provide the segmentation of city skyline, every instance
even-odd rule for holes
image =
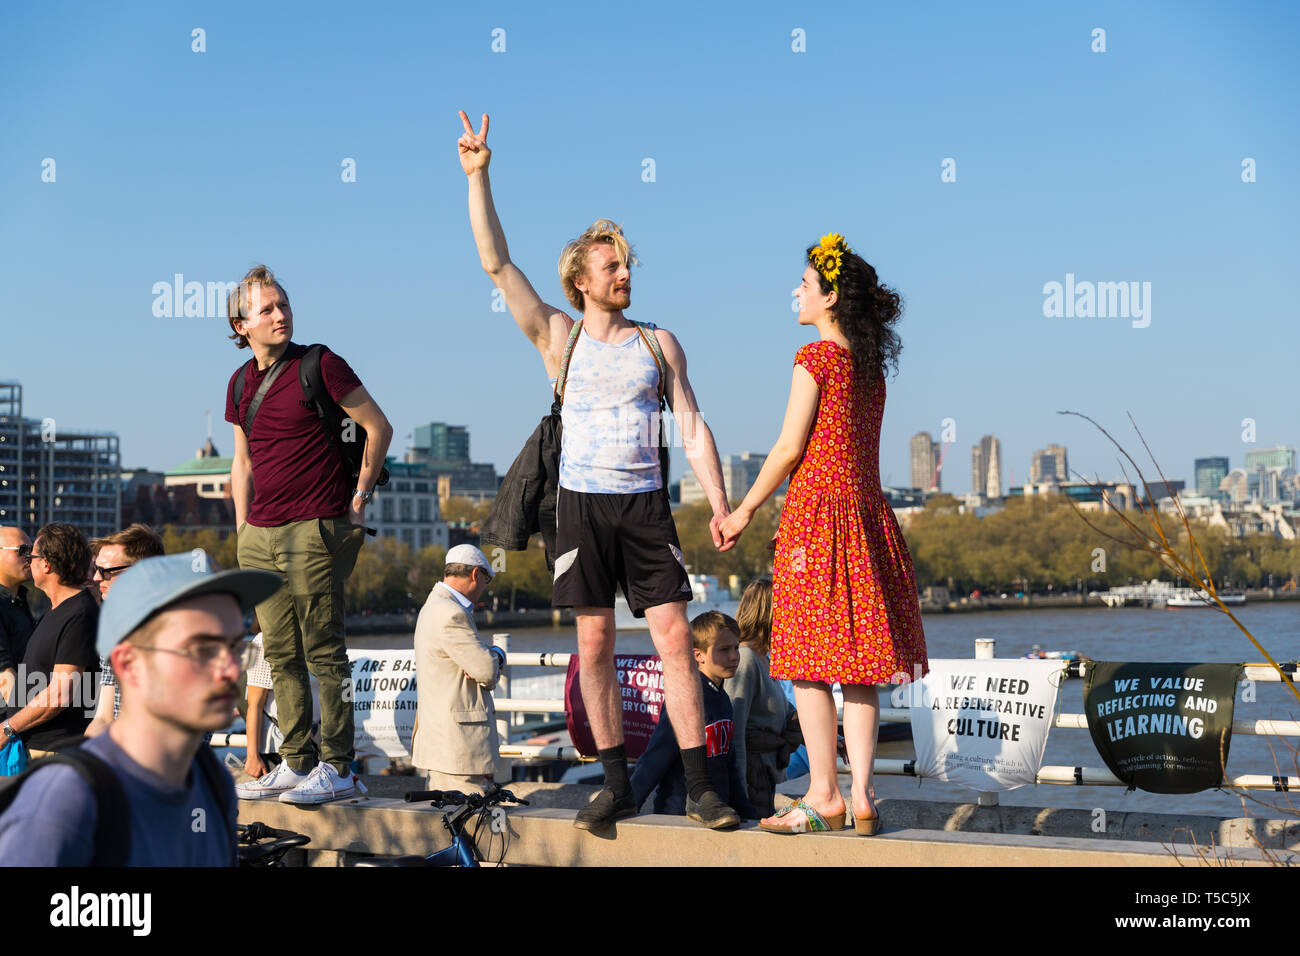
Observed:
[[[420,449],[428,449],[419,442],[431,440],[431,436],[446,434],[447,438],[438,440],[453,442],[458,456],[463,452],[467,458],[470,438],[474,431],[472,424],[447,422],[447,416],[435,419],[426,415],[401,438],[395,438],[387,456],[398,463],[428,461],[428,455],[419,455]],[[1197,456],[1185,471],[1169,467],[1165,461],[1160,463],[1169,482],[1184,481],[1187,493],[1198,493],[1196,464],[1203,462],[1212,462],[1222,458],[1228,462],[1226,474],[1243,471],[1250,475],[1248,456],[1283,459],[1294,469],[1300,446],[1282,442],[1274,444],[1256,443],[1242,451],[1240,464],[1234,462],[1232,456],[1208,453]],[[122,471],[166,472],[193,460],[197,453],[190,453],[164,464],[138,461],[127,450],[119,452]],[[1045,445],[1031,454],[1023,472],[1024,478],[1013,483],[1003,478],[1003,495],[1012,487],[1019,487],[1032,480],[1031,473],[1034,459],[1040,455],[1055,454],[1058,461],[1065,461],[1068,446],[1051,443],[1039,443]],[[753,449],[731,450],[719,447],[719,456],[729,469],[731,462],[754,458],[760,463],[767,453]],[[56,435],[64,428],[61,424],[32,410],[24,388],[23,417],[38,423],[49,420]],[[80,435],[91,434],[106,437],[121,437],[118,430],[101,423],[98,427],[69,429],[70,433]],[[499,477],[504,475],[512,459],[505,462],[492,461],[475,463],[473,467],[491,466]],[[984,435],[972,448],[977,457],[982,445],[990,440],[1000,446],[997,432]],[[1135,455],[1149,483],[1159,484],[1159,479],[1152,468],[1145,467],[1147,463]],[[206,423],[203,443],[215,444],[220,454],[221,443]],[[922,430],[908,440],[909,454],[916,455],[917,439],[930,434]],[[5,377],[0,368],[0,387],[23,385],[20,379]],[[898,488],[918,488],[915,484],[885,481],[882,468],[882,486]],[[1056,475],[1055,480],[1080,481],[1075,466],[1071,462],[1068,477]],[[938,493],[977,493],[972,488],[965,491],[943,488],[942,483]],[[1118,480],[1123,476],[1101,476],[1102,482]],[[1013,474],[1014,466],[1009,468],[1003,455],[1003,470]],[[941,445],[931,437],[935,457]],[[950,470],[951,456],[944,459],[944,470]],[[1084,470],[1084,480],[1092,480],[1093,472]],[[673,479],[674,483],[680,480],[681,474],[678,470]],[[178,449],[185,444],[182,438],[177,444]],[[1137,475],[1129,473],[1129,480],[1135,480]],[[754,480],[751,473],[745,487]],[[756,474],[757,469],[751,464],[750,470]]]
[[[198,10],[152,1],[87,8],[74,19],[31,5],[9,12],[19,44],[0,64],[6,139],[0,150],[1,255],[10,294],[3,377],[24,382],[28,408],[70,430],[114,429],[126,466],[168,467],[201,438],[204,412],[222,413],[226,383],[246,354],[230,344],[219,289],[259,261],[275,269],[294,305],[297,342],[325,342],[347,359],[403,437],[437,413],[473,431],[477,459],[507,466],[551,401],[540,357],[513,325],[477,264],[455,145],[458,109],[492,115],[493,185],[512,256],[548,302],[563,304],[554,268],[561,246],[601,215],[623,223],[638,252],[629,318],[655,322],[677,334],[689,357],[691,382],[721,454],[768,453],[781,428],[795,351],[816,333],[798,326],[790,304],[807,245],[829,230],[841,233],[904,298],[899,374],[890,377],[881,438],[881,480],[894,487],[910,482],[909,436],[949,430],[945,491],[969,491],[964,451],[990,433],[1000,441],[1002,490],[1028,479],[1032,454],[1050,441],[1070,448],[1072,469],[1109,481],[1121,477],[1109,441],[1069,409],[1097,419],[1149,470],[1126,415],[1131,411],[1168,476],[1193,482],[1193,460],[1295,441],[1289,350],[1292,266],[1300,250],[1300,203],[1285,174],[1297,145],[1296,8],[1097,4],[1084,11],[1063,8],[807,10],[757,2],[743,14],[671,3],[557,21],[526,4],[478,11],[398,4],[373,19],[321,8],[309,27],[293,10],[236,3]],[[612,35],[626,37],[619,63],[631,90],[617,116],[593,120],[578,149],[559,143],[560,118],[589,98],[572,66]],[[258,136],[273,125],[287,133],[264,146]],[[217,445],[230,446],[230,426],[217,423]],[[214,149],[232,137],[255,148]]]

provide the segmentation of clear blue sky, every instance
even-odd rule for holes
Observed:
[[[258,261],[272,266],[292,296],[298,342],[324,341],[349,360],[394,423],[399,456],[415,425],[436,419],[469,426],[473,458],[505,468],[549,403],[542,361],[506,315],[496,312],[468,230],[465,180],[456,159],[457,109],[491,114],[494,188],[513,256],[549,302],[563,302],[554,267],[562,244],[601,215],[622,221],[640,256],[629,316],[673,329],[687,350],[692,382],[722,452],[767,451],[780,429],[794,351],[810,337],[789,308],[806,244],[838,230],[905,298],[901,373],[889,383],[880,468],[889,483],[907,484],[909,436],[956,420],[945,489],[970,488],[970,447],[988,432],[1002,439],[1004,477],[1027,478],[1031,452],[1052,442],[1068,445],[1073,468],[1116,477],[1115,455],[1087,423],[1055,415],[1063,407],[1088,413],[1127,439],[1131,410],[1170,476],[1191,479],[1193,457],[1224,454],[1239,467],[1248,448],[1300,441],[1296,419],[1297,103],[1297,5],[1287,3],[897,4],[748,4],[734,14],[703,4],[306,4],[141,2],[134,4],[6,4],[0,76],[0,268],[5,298],[0,377],[24,383],[27,415],[121,434],[124,466],[173,467],[202,443],[211,408],[218,448],[230,454],[230,427],[222,421],[225,382],[240,360],[222,318],[155,318],[154,282],[233,280]],[[1150,327],[1122,318],[1045,318],[1043,285],[1076,280],[1150,282]],[[1258,445],[1243,444],[1241,422],[1256,420]],[[343,159],[356,160],[356,183],[341,182]],[[1243,158],[1255,159],[1257,182],[1242,182]],[[956,182],[940,181],[945,158],[956,160]],[[194,28],[205,30],[206,53],[192,52]],[[806,53],[792,52],[794,29],[806,31]],[[1094,28],[1105,29],[1106,52],[1092,52]],[[493,29],[505,30],[505,53],[492,52]],[[643,159],[655,160],[655,182],[642,181]],[[55,182],[42,182],[44,159],[54,159]]]

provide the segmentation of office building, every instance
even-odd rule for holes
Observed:
[[[1247,451],[1245,455],[1245,470],[1249,473],[1261,468],[1268,470],[1273,470],[1283,473],[1290,471],[1295,472],[1297,465],[1297,454],[1295,448],[1287,446],[1278,445],[1270,448],[1264,448]]]
[[[1185,490],[1187,483],[1183,480],[1170,480],[1166,481],[1145,482],[1144,500],[1149,497],[1154,503],[1166,498],[1172,498],[1180,494]]]
[[[1049,481],[1065,482],[1069,480],[1067,449],[1063,446],[1051,444],[1044,450],[1036,451],[1031,459],[1030,482],[1034,484],[1038,484]]]
[[[0,525],[17,525],[33,536],[42,525],[57,521],[74,524],[89,538],[114,532],[121,526],[121,470],[119,440],[116,433],[70,429],[52,419],[25,419],[22,386],[16,382],[0,382]]]
[[[1194,463],[1195,481],[1196,490],[1199,495],[1214,496],[1218,494],[1222,482],[1229,472],[1229,461],[1227,457],[1207,457],[1195,459]]]
[[[991,435],[981,437],[980,445],[972,446],[972,491],[990,499],[1001,498],[1001,452],[999,439]]]
[[[753,485],[766,459],[767,455],[745,452],[738,455],[723,455],[720,460],[724,483],[729,501],[733,506],[740,503]],[[679,486],[679,503],[684,505],[707,500],[707,495],[688,464],[683,471]],[[788,476],[775,491],[773,497],[783,498],[788,487]]]
[[[443,503],[450,497],[463,497],[480,502],[494,499],[501,480],[492,464],[472,462],[470,458],[469,432],[465,426],[448,425],[439,421],[415,427],[412,444],[404,458],[406,464],[423,466],[425,475],[436,483],[436,490]]]
[[[939,446],[928,432],[921,432],[913,436],[910,442],[910,458],[911,488],[926,492],[936,492],[941,490],[941,474],[939,468]]]
[[[390,474],[389,483],[374,488],[374,495],[366,510],[366,524],[376,529],[380,535],[396,538],[414,550],[430,546],[448,548],[448,524],[442,520],[438,486],[439,474],[428,465],[399,462],[390,457],[385,464]]]

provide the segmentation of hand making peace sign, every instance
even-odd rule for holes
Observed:
[[[462,109],[459,113],[465,131],[458,140],[459,157],[462,167],[468,176],[479,170],[486,170],[492,153],[486,144],[489,121],[488,114],[482,114],[482,122],[479,131],[475,133],[465,113]]]

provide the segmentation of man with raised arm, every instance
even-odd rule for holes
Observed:
[[[580,664],[580,688],[605,775],[605,787],[575,818],[577,828],[595,831],[636,813],[625,754],[620,697],[613,664],[615,585],[621,585],[634,616],[645,618],[663,665],[665,704],[681,750],[686,779],[688,816],[712,829],[736,826],[740,817],[713,791],[708,768],[701,693],[686,610],[691,590],[667,496],[667,475],[661,473],[657,434],[659,366],[646,334],[654,336],[665,361],[663,392],[681,432],[687,457],[714,510],[710,526],[716,546],[723,544],[717,526],[730,513],[714,440],[699,411],[687,374],[686,356],[673,334],[648,324],[643,329],[623,315],[630,304],[630,268],[635,260],[619,226],[601,219],[564,248],[559,265],[562,290],[581,318],[562,388],[562,438],[556,506],[557,536],[553,605],[575,608]],[[548,375],[556,381],[575,320],[542,300],[522,272],[511,261],[488,181],[487,114],[476,134],[462,110],[463,133],[458,142],[460,162],[468,178],[470,219],[482,266],[501,291],[511,315],[542,356]]]

